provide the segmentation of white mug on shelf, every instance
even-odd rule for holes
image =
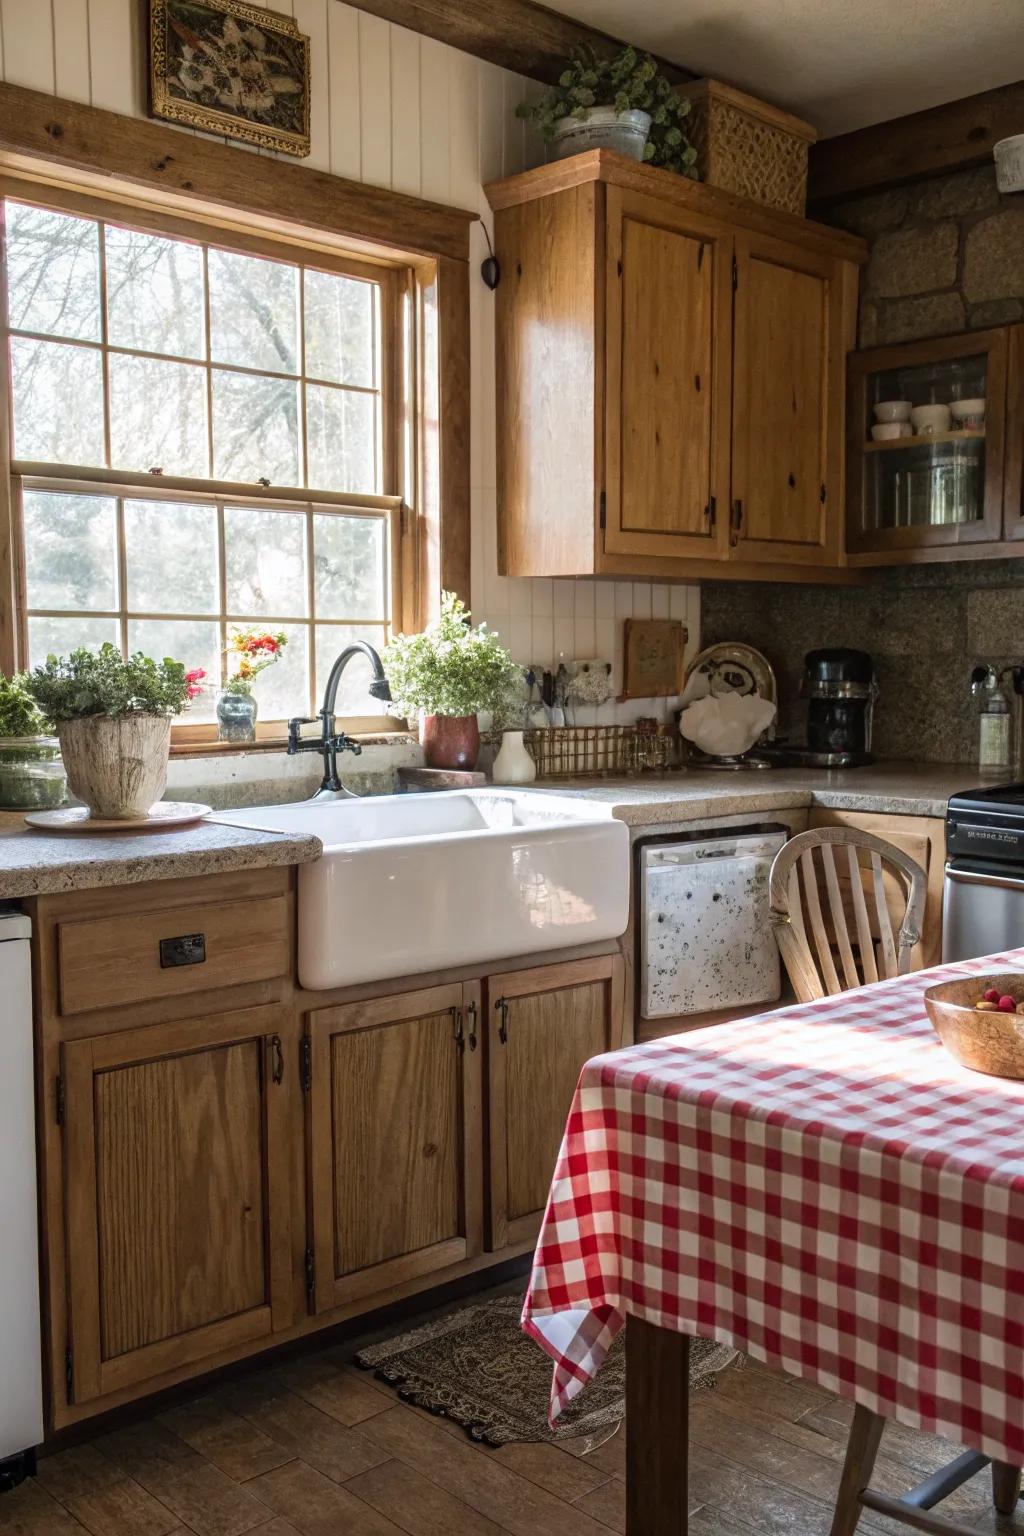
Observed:
[[[950,430],[952,416],[949,405],[936,403],[916,406],[911,410],[911,421],[916,435],[928,435],[945,433]]]

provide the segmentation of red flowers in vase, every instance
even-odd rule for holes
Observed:
[[[224,690],[234,692],[249,692],[253,681],[261,672],[278,660],[288,640],[284,631],[270,632],[251,628],[232,632],[226,650],[229,657],[229,674]]]

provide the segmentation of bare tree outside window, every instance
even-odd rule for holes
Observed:
[[[263,674],[256,686],[264,719],[308,711],[338,650],[354,635],[383,644],[390,624],[390,511],[365,500],[384,497],[381,284],[371,276],[353,275],[8,199],[4,205],[14,475],[21,487],[29,663],[78,644],[97,646],[107,640],[204,667],[214,681],[223,675],[223,651],[232,626],[264,621],[290,635],[285,662]],[[193,493],[160,491],[160,476],[200,482]],[[357,678],[340,708],[368,712]],[[152,472],[152,494],[138,483]]]

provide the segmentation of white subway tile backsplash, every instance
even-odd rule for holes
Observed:
[[[581,617],[577,615],[574,620],[573,659],[582,660],[592,658],[595,654],[595,638],[596,620],[591,617]]]
[[[588,580],[580,580],[576,582],[575,597],[575,606],[574,610],[576,618],[592,618],[595,614],[595,583]]]
[[[574,659],[575,637],[573,620],[569,618],[560,618],[556,616],[553,625],[553,659],[556,664],[561,660],[568,662]]]
[[[552,584],[553,592],[553,609],[555,617],[570,617],[574,614],[575,596],[575,582],[567,579],[555,579]]]
[[[616,590],[614,581],[602,580],[595,582],[595,613],[598,618],[609,618],[614,617],[616,609]]]
[[[634,590],[632,582],[615,581],[615,616],[620,620],[633,615]]]
[[[669,588],[663,584],[654,584],[651,590],[651,619],[670,619],[670,603]]]
[[[651,585],[647,583],[633,583],[633,610],[630,616],[639,619],[650,619],[652,615],[652,608]]]
[[[508,578],[507,583],[507,590],[509,611],[512,616],[524,616],[529,617],[532,611],[532,584],[529,579],[521,578]]]
[[[670,617],[685,621],[687,617],[688,596],[690,588],[686,586],[674,585],[670,588]]]
[[[537,616],[553,616],[554,611],[553,600],[553,584],[551,578],[533,578],[532,583],[532,613]]]
[[[533,660],[532,651],[532,630],[530,617],[513,616],[510,620],[507,638],[507,643],[515,661],[527,665]]]
[[[550,668],[554,655],[553,619],[549,616],[534,616],[531,622],[532,630],[532,655],[530,659],[540,668]]]

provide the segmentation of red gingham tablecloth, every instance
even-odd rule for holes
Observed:
[[[599,1056],[585,1065],[571,1110],[536,1254],[522,1325],[553,1357],[552,1420],[595,1374],[628,1313],[663,1327],[718,1340],[881,1413],[1018,1466],[1024,1464],[1024,1083],[977,1074],[959,1066],[933,1033],[921,997],[926,986],[961,974],[1024,969],[1024,949],[876,984],[832,998]]]

